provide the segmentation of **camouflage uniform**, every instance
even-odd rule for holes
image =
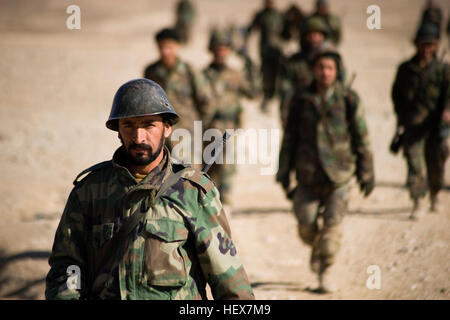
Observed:
[[[253,299],[252,290],[241,262],[231,239],[230,229],[219,199],[219,193],[207,175],[191,168],[154,203],[153,200],[156,192],[171,173],[180,169],[180,165],[173,164],[167,148],[162,162],[139,183],[124,165],[124,148],[120,147],[115,153],[112,160],[102,164],[74,186],[57,230],[51,256],[49,260],[51,268],[47,276],[46,299],[206,299],[205,283],[210,285],[214,299]],[[136,229],[129,248],[122,257],[117,257],[118,248],[111,248],[111,240],[117,230],[136,208],[145,212],[145,219]],[[69,289],[66,284],[68,265],[78,265],[81,270],[81,290]],[[100,265],[104,258],[112,255],[119,265],[110,274],[111,265]]]
[[[311,70],[311,63],[313,58],[317,51],[306,43],[304,43],[301,50],[290,57],[282,64],[280,71],[279,93],[280,95],[280,116],[283,124],[287,123],[287,118],[289,110],[290,101],[297,91],[301,91],[308,87],[313,82],[313,74]],[[326,38],[327,32],[326,27],[321,20],[315,19],[311,19],[303,26],[302,35],[312,31],[322,32]]]
[[[261,70],[263,79],[263,88],[264,98],[266,102],[274,96],[275,92],[278,74],[282,58],[281,43],[281,34],[284,22],[282,14],[273,8],[265,8],[256,14],[248,29],[247,37],[254,30],[258,29],[261,33],[259,46],[260,50],[261,66]],[[262,108],[264,112],[267,104],[263,104]]]
[[[189,42],[190,38],[191,38],[192,28],[196,13],[195,8],[191,0],[180,0],[177,5],[176,10],[176,23],[175,28],[178,32],[180,36],[181,43],[185,43]]]
[[[342,228],[341,222],[347,209],[348,199],[348,183],[354,174],[361,186],[374,183],[373,161],[369,146],[369,137],[361,103],[357,94],[351,90],[345,90],[341,82],[336,81],[325,97],[321,97],[315,87],[315,82],[302,92],[297,92],[291,102],[290,110],[280,152],[277,180],[287,190],[289,183],[289,173],[295,169],[298,185],[293,195],[294,209],[298,222],[298,231],[301,238],[305,243],[312,246],[311,265],[313,271],[320,273],[332,265],[341,244]],[[318,221],[320,214],[323,219],[323,227],[319,228]]]
[[[450,114],[450,91],[449,87],[450,73],[449,65],[440,62],[435,58],[422,69],[418,64],[418,56],[412,58],[399,66],[392,90],[392,99],[394,103],[394,110],[398,119],[398,124],[404,128],[403,141],[402,145],[408,168],[408,174],[407,183],[411,198],[416,200],[425,196],[427,189],[427,183],[432,197],[437,195],[443,184],[444,165],[449,153],[445,144],[448,134],[449,123],[444,121],[443,112]],[[428,172],[427,182],[424,177],[424,161]]]
[[[208,123],[210,118],[207,107],[210,102],[211,97],[211,93],[204,79],[201,74],[197,74],[189,64],[179,60],[172,70],[168,70],[160,60],[155,63],[148,66],[144,72],[144,77],[152,80],[159,84],[165,90],[170,101],[178,111],[180,115],[180,121],[175,125],[173,129],[181,128],[186,129],[191,133],[191,137],[194,137],[194,121],[201,120]],[[191,155],[187,155],[187,158],[194,159],[193,155],[194,149],[192,140]],[[168,147],[174,147],[177,143],[171,142]],[[185,162],[192,163],[185,158]]]
[[[221,130],[223,134],[226,129],[233,129],[241,127],[241,116],[243,109],[241,105],[241,100],[242,96],[253,98],[257,95],[259,88],[258,78],[256,76],[256,72],[251,62],[247,59],[246,66],[246,75],[225,65],[217,65],[212,63],[204,70],[204,74],[212,89],[214,110],[212,110],[212,121],[208,127]],[[231,190],[231,179],[236,170],[235,164],[213,164],[209,172],[211,177],[218,187],[221,197],[222,202],[226,204],[230,203],[229,195]],[[226,160],[226,153],[222,158]]]
[[[329,39],[335,46],[339,45],[342,39],[342,28],[340,18],[330,13],[322,14],[317,13],[319,12],[314,12],[309,18],[317,17],[318,18],[322,19],[324,23],[325,23],[329,30]],[[327,1],[322,1],[325,2]]]

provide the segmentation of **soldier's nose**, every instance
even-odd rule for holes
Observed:
[[[135,132],[135,136],[134,138],[136,143],[140,143],[144,141],[145,139],[145,129],[141,128],[137,128]]]

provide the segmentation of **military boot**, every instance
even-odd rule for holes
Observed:
[[[321,267],[321,269],[319,273],[318,272],[318,277],[319,285],[317,289],[317,292],[326,294],[327,293],[332,293],[336,291],[337,289],[333,281],[330,271],[330,266],[326,266],[328,267]]]
[[[425,213],[425,211],[424,200],[420,198],[416,199],[414,199],[414,203],[413,208],[409,217],[409,219],[414,220],[419,220]]]
[[[439,213],[441,208],[440,203],[436,194],[430,196],[430,213]]]

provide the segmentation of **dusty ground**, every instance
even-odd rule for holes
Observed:
[[[46,0],[42,1],[6,0],[0,3],[0,118],[2,122],[0,129],[0,215],[0,298],[42,299],[48,258],[57,224],[75,176],[86,167],[109,158],[119,144],[115,134],[104,127],[114,92],[123,82],[140,76],[145,65],[158,57],[152,39],[155,30],[172,23],[174,1],[76,1],[81,8],[82,20],[81,30],[66,30],[66,7],[75,1]],[[406,219],[411,206],[404,185],[406,171],[403,159],[388,153],[387,149],[395,124],[389,93],[398,63],[414,53],[410,42],[424,1],[331,0],[333,10],[342,17],[344,24],[344,41],[341,47],[348,70],[358,72],[354,87],[359,92],[365,104],[373,145],[378,186],[369,199],[363,199],[356,188],[352,191],[350,211],[344,222],[344,243],[334,271],[340,291],[329,295],[317,295],[308,290],[317,284],[308,266],[309,250],[297,237],[294,218],[279,186],[275,184],[273,176],[260,176],[260,165],[241,165],[236,180],[234,192],[235,208],[231,221],[233,235],[258,299],[450,299],[450,196],[448,187],[442,193],[443,211],[437,215],[428,215],[416,224]],[[200,16],[196,28],[197,33],[192,44],[182,50],[182,56],[200,69],[207,64],[209,58],[206,49],[208,29],[215,23],[246,23],[260,4],[260,0],[242,1],[197,0]],[[245,128],[279,128],[275,102],[269,116],[259,114],[256,102],[246,103]],[[373,3],[381,6],[382,30],[369,31],[366,27],[366,8]],[[381,287],[378,291],[366,288],[367,267],[377,265],[381,272]],[[256,58],[256,37],[252,38],[251,54]],[[278,0],[278,6],[285,9],[290,1]],[[442,7],[450,8],[450,0],[440,0]],[[311,1],[302,1],[304,9],[311,9]],[[450,170],[446,170],[446,185],[450,183]]]

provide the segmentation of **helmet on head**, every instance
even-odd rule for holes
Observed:
[[[151,115],[161,115],[173,125],[178,121],[179,117],[170,103],[165,92],[158,84],[151,80],[147,79],[136,79],[125,83],[119,88],[115,94],[109,118],[106,123],[106,127],[117,132],[119,119]]]
[[[343,81],[345,77],[345,72],[343,64],[342,58],[336,47],[330,42],[329,41],[325,41],[320,47],[314,55],[311,61],[311,66],[315,66],[314,65],[319,59],[324,57],[331,58],[335,61],[337,70],[337,79]]]
[[[210,51],[216,46],[222,45],[230,47],[232,47],[232,37],[230,32],[226,30],[220,30],[214,29],[211,33],[208,48]]]
[[[319,32],[323,33],[325,37],[329,35],[329,29],[325,22],[324,22],[322,18],[318,17],[311,17],[305,21],[301,28],[302,35],[305,35],[306,33],[313,32]]]
[[[433,23],[427,22],[426,22],[421,25],[417,31],[415,36],[414,43],[418,44],[419,43],[434,42],[438,42],[440,38],[440,31],[438,27],[438,26]]]

